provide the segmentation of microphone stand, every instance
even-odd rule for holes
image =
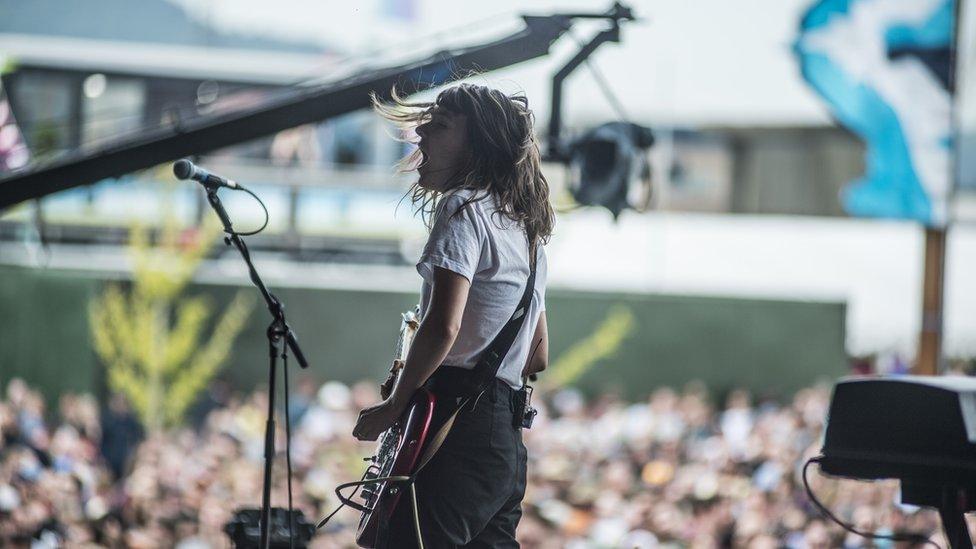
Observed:
[[[248,250],[242,238],[234,232],[228,215],[217,195],[218,186],[204,183],[208,201],[220,219],[228,236],[223,237],[226,245],[233,244],[239,251],[248,267],[251,280],[260,291],[272,316],[272,321],[266,331],[269,344],[269,382],[268,411],[264,447],[264,472],[262,502],[260,518],[260,549],[268,549],[270,540],[270,500],[272,465],[274,454],[274,440],[275,424],[274,419],[277,358],[280,356],[287,368],[287,348],[291,349],[302,368],[307,368],[308,364],[299,346],[294,333],[286,322],[283,304],[267,289],[252,263]]]

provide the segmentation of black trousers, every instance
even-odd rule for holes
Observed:
[[[514,534],[521,515],[521,504],[526,488],[526,450],[522,440],[521,430],[513,425],[515,390],[496,377],[494,385],[476,401],[469,402],[457,417],[453,427],[438,451],[416,479],[416,486],[419,520],[425,549],[456,548],[519,548]],[[460,368],[441,365],[425,385],[437,396],[434,424],[438,428],[457,406],[456,400],[468,372]],[[393,515],[386,539],[380,541],[378,547],[386,549],[406,549],[418,547],[409,488],[405,488]]]

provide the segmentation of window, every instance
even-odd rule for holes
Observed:
[[[126,134],[130,134],[143,127],[146,92],[145,82],[136,78],[110,77],[100,74],[92,74],[85,78],[82,87],[82,132],[81,137],[83,146],[94,146]]]
[[[72,98],[75,80],[70,75],[41,72],[33,72],[25,71],[14,74],[9,91],[14,113],[30,150],[33,160],[43,159],[70,149],[76,145],[72,142]]]

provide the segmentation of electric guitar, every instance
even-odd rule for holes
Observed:
[[[388,477],[410,476],[417,465],[426,442],[433,436],[432,419],[436,400],[434,394],[422,387],[416,391],[403,414],[390,428],[379,436],[376,453],[371,458],[361,481]],[[401,483],[386,481],[362,484],[359,496],[363,499],[363,504],[354,506],[362,512],[357,533],[357,544],[361,547],[370,548],[375,547],[380,530],[389,524],[393,511],[407,487]],[[411,343],[419,325],[418,309],[403,314],[395,356],[388,379],[381,385],[381,396],[385,399],[390,395],[400,375]]]

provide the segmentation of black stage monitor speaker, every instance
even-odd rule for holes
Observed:
[[[963,514],[976,509],[976,378],[960,376],[931,377],[927,376],[898,376],[894,377],[855,377],[842,379],[835,386],[825,430],[820,467],[827,474],[864,480],[892,478],[901,480],[902,502],[938,508],[951,547],[972,547]]]
[[[922,376],[844,378],[835,385],[823,443],[821,469],[828,474],[861,479],[896,478],[929,481],[976,487],[976,378],[957,376],[938,377]]]

